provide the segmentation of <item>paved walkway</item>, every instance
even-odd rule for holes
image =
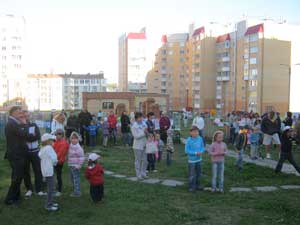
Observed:
[[[277,164],[277,161],[269,159],[262,159],[252,160],[249,156],[244,154],[243,160],[245,161],[243,162],[251,163],[259,166],[266,167],[273,169],[275,169]],[[295,174],[296,176],[300,176],[300,175],[291,164],[284,163],[282,168],[282,172],[288,174]],[[237,158],[237,156],[236,152],[232,150],[228,150],[227,154],[226,155],[230,157]],[[181,138],[182,143],[186,144],[185,143],[186,140],[183,138]],[[209,145],[205,146],[208,147]]]

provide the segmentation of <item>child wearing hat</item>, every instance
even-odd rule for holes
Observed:
[[[280,158],[276,167],[275,172],[277,173],[281,172],[282,166],[284,161],[287,160],[292,164],[298,173],[300,173],[300,168],[295,161],[293,156],[292,153],[292,147],[293,135],[293,131],[290,126],[285,126],[283,130],[283,134],[281,136],[281,147]]]
[[[58,209],[58,204],[53,202],[54,188],[54,167],[57,163],[57,156],[52,146],[54,141],[56,138],[55,136],[48,133],[45,133],[41,138],[42,146],[43,146],[39,152],[39,156],[41,160],[41,168],[42,174],[46,181],[47,187],[47,197],[45,205],[45,209],[49,211],[57,211]]]
[[[101,158],[100,157],[100,156],[95,153],[91,153],[88,158],[88,166],[85,171],[85,176],[88,181],[89,181],[90,185],[90,195],[94,203],[100,202],[102,200],[104,192],[104,185],[103,187],[104,181],[104,170],[102,166],[96,161]]]

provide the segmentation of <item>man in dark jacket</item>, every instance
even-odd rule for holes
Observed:
[[[69,118],[67,119],[66,130],[66,137],[69,139],[70,136],[73,131],[74,131],[78,132],[79,130],[80,125],[79,122],[78,117],[74,114],[73,110],[70,114]]]
[[[287,116],[283,122],[285,126],[289,126],[292,127],[293,123],[292,114],[291,112],[287,112]]]
[[[20,187],[23,177],[24,179],[25,164],[26,156],[28,149],[26,142],[35,140],[31,136],[27,131],[27,130],[22,127],[22,123],[25,124],[26,122],[21,120],[23,115],[22,112],[21,107],[15,106],[10,109],[9,114],[9,118],[5,128],[5,132],[7,147],[6,157],[8,160],[12,170],[11,178],[11,182],[5,201],[6,204],[15,204],[20,202]]]
[[[279,117],[274,115],[276,114],[272,111],[268,113],[268,115],[263,118],[261,126],[261,129],[264,134],[263,145],[265,145],[266,153],[266,158],[269,159],[271,158],[270,153],[270,147],[272,143],[272,142],[278,146],[280,150],[280,144],[281,144],[279,136],[281,124],[281,121]]]
[[[89,143],[89,134],[84,128],[85,126],[89,126],[92,119],[92,116],[87,110],[86,108],[79,113],[78,118],[80,126],[80,134],[82,138],[82,144],[86,144],[88,147]]]
[[[33,190],[33,186],[31,180],[30,169],[30,165],[31,165],[34,173],[35,183],[35,191],[37,195],[42,196],[46,194],[42,192],[42,176],[40,163],[40,159],[38,155],[39,151],[39,141],[41,137],[39,128],[36,123],[30,121],[30,115],[28,111],[27,110],[23,110],[23,115],[26,121],[26,123],[24,127],[28,133],[32,135],[32,138],[30,142],[28,140],[27,145],[28,150],[26,155],[27,155],[25,162],[24,181],[25,186],[27,190],[25,197],[30,197],[32,194]]]
[[[130,124],[131,124],[129,116],[128,116],[126,111],[122,112],[122,113],[120,121],[121,119],[121,130],[123,142],[123,143],[127,148],[131,143],[131,135]]]
[[[167,130],[170,128],[171,124],[170,119],[166,116],[164,112],[161,112],[161,117],[159,122],[160,128],[160,133],[161,139],[166,145],[167,141]]]

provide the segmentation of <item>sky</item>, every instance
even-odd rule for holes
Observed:
[[[187,32],[190,23],[200,26],[207,22],[215,22],[225,24],[229,22],[236,22],[245,16],[258,19],[269,18],[276,20],[284,19],[291,23],[300,25],[299,11],[300,7],[300,0],[264,0],[253,0],[249,1],[243,0],[168,0],[125,0],[121,1],[113,0],[26,0],[0,0],[0,14],[12,14],[26,17],[26,69],[28,73],[70,73],[95,73],[103,70],[108,82],[117,82],[118,72],[118,37],[126,32],[135,32],[146,26],[147,30],[148,46],[149,70],[151,69],[151,62],[160,43],[160,39],[163,34],[182,32]]]

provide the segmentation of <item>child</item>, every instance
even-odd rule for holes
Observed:
[[[258,151],[260,136],[258,130],[258,128],[257,127],[253,127],[253,130],[251,134],[250,135],[250,149],[251,147],[250,153],[251,159],[254,160],[258,159]]]
[[[79,143],[80,139],[80,135],[76,132],[72,132],[71,136],[70,137],[70,144],[68,156],[68,162],[70,169],[71,181],[73,185],[74,191],[70,196],[73,197],[79,197],[81,196],[80,185],[80,169],[84,161],[84,152],[82,148]]]
[[[160,139],[160,135],[161,134],[157,133],[155,134],[155,138],[158,142],[158,155],[157,159],[159,163],[162,158],[162,155],[164,147],[164,142]]]
[[[196,190],[201,190],[200,181],[199,181],[201,174],[201,167],[202,155],[205,150],[202,137],[199,136],[199,132],[197,127],[193,126],[190,130],[190,134],[191,136],[187,139],[185,147],[185,152],[188,156],[189,172],[189,192],[192,192]]]
[[[100,202],[102,200],[104,191],[104,185],[103,187],[104,181],[104,170],[102,166],[96,161],[101,158],[100,157],[100,156],[95,153],[91,153],[88,158],[88,166],[85,171],[85,176],[88,181],[89,181],[90,185],[90,194],[92,199],[94,203]]]
[[[84,126],[84,129],[88,131],[89,135],[89,146],[91,147],[95,147],[96,145],[97,130],[101,127],[97,125],[96,125],[95,121],[91,120],[93,121],[91,121],[89,126]]]
[[[47,197],[45,207],[46,210],[51,211],[57,211],[58,209],[58,204],[53,202],[54,184],[54,166],[56,165],[57,161],[57,156],[52,146],[55,139],[55,136],[48,133],[45,133],[41,138],[42,143],[43,147],[41,149],[39,153],[39,156],[41,160],[41,169],[43,177],[46,179],[47,187]]]
[[[55,170],[57,178],[57,191],[55,195],[57,196],[57,197],[61,195],[62,189],[62,171],[64,163],[66,159],[67,154],[69,149],[69,144],[65,138],[64,137],[64,131],[61,129],[57,129],[55,134],[56,136],[56,140],[53,145],[53,147],[57,155],[58,161],[57,165],[55,166]]]
[[[174,152],[175,151],[173,142],[172,131],[170,130],[168,130],[167,135],[167,141],[166,148],[167,154],[167,158],[166,160],[167,166],[170,166],[172,161],[172,155]]]
[[[283,133],[281,137],[281,147],[280,158],[276,167],[275,172],[277,173],[281,172],[282,166],[284,161],[287,160],[292,164],[298,173],[300,173],[300,168],[295,161],[293,157],[292,152],[293,131],[290,126],[285,126],[283,130]]]
[[[155,168],[156,154],[158,151],[158,142],[155,138],[153,133],[149,133],[148,138],[146,145],[146,149],[148,165],[147,169],[150,173],[151,169],[153,172],[157,172],[157,170]]]
[[[243,128],[241,128],[238,136],[236,142],[235,146],[237,150],[238,156],[236,161],[236,165],[241,172],[243,168],[243,153],[247,145],[248,140],[247,139],[247,129]]]
[[[107,145],[109,134],[109,125],[107,117],[105,117],[102,125],[102,129],[103,141],[103,146],[106,147],[107,147]]]
[[[211,155],[212,165],[212,192],[216,192],[216,184],[217,176],[219,173],[219,190],[222,194],[224,191],[224,157],[227,150],[227,146],[226,145],[223,141],[224,133],[221,131],[216,131],[213,136],[213,142],[211,146],[210,147],[209,154]]]

